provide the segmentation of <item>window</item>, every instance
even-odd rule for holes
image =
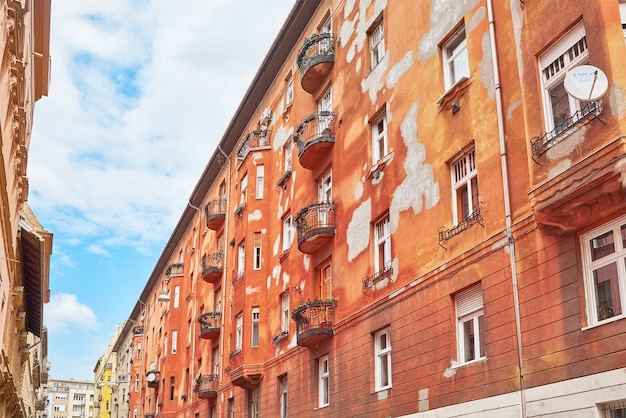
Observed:
[[[485,357],[484,327],[483,302],[482,291],[480,283],[457,294],[455,298],[458,340],[458,355],[460,364],[471,362]]]
[[[329,373],[329,356],[327,355],[320,358],[318,362],[318,407],[323,407],[329,405],[329,394],[330,390]]]
[[[239,278],[243,277],[245,270],[245,242],[241,242],[238,247],[237,273],[237,278]]]
[[[136,350],[136,358],[139,359],[140,359],[141,353],[141,343],[137,343]]]
[[[598,406],[601,412],[601,418],[626,418],[626,400],[622,400],[620,401],[612,402]]]
[[[259,345],[260,322],[260,307],[252,307],[252,318],[251,343],[251,347],[258,347]]]
[[[287,214],[283,219],[283,232],[282,251],[285,251],[291,247],[293,236],[293,231],[292,218],[290,214]]]
[[[375,245],[374,250],[374,266],[376,272],[381,272],[387,270],[391,265],[391,237],[389,216],[388,214],[374,224],[374,241]]]
[[[214,291],[214,302],[215,312],[221,312],[221,288],[219,288]]]
[[[243,331],[243,318],[242,314],[238,314],[236,318],[236,326],[235,343],[235,347],[236,351],[240,351],[242,349]]]
[[[171,339],[172,339],[171,344],[171,352],[172,354],[176,354],[177,350],[177,330],[172,330]]]
[[[212,374],[217,375],[219,375],[219,359],[220,361],[219,347],[215,347],[212,351]]]
[[[262,250],[262,232],[255,232],[254,235],[253,259],[253,270],[261,270]]]
[[[235,411],[234,398],[229,398],[228,401],[227,409],[228,411],[228,418],[235,418]]]
[[[318,103],[318,133],[321,134],[325,129],[330,127],[330,123],[332,119],[331,111],[332,113],[332,90],[330,87],[321,97]]]
[[[290,307],[290,301],[289,292],[287,291],[281,294],[281,332],[288,333],[289,329]]]
[[[452,198],[453,208],[453,219],[455,226],[472,217],[478,209],[479,200],[475,152],[474,146],[463,152],[462,155],[452,162],[451,167],[452,186],[453,190]]]
[[[187,336],[188,336],[187,343],[188,347],[191,343],[192,339],[192,324],[191,320],[188,320],[188,332]]]
[[[581,239],[586,296],[587,314],[589,325],[594,325],[617,317],[621,317],[624,313],[624,306],[622,301],[626,299],[626,216],[622,216],[616,220],[593,230],[583,235]]]
[[[445,43],[442,49],[442,53],[444,64],[444,81],[446,91],[450,89],[464,77],[469,77],[469,66],[465,28],[464,25]]]
[[[178,285],[174,287],[174,304],[173,302],[174,308],[178,308],[179,307],[180,293],[180,286]]]
[[[552,132],[552,136],[556,136],[573,122],[572,117],[585,106],[565,92],[564,79],[567,71],[579,65],[588,63],[588,53],[584,26],[579,23],[538,58],[542,86],[546,132]]]
[[[170,376],[170,395],[169,400],[172,401],[174,400],[175,396],[175,378],[174,376]]]
[[[292,162],[293,146],[293,142],[290,136],[290,138],[284,146],[283,148],[284,156],[284,172],[287,173],[292,171]]]
[[[139,378],[139,374],[135,374],[135,389],[134,387],[135,392],[138,392],[139,390],[139,385],[140,381]]]
[[[279,378],[279,383],[280,405],[280,418],[287,418],[287,412],[288,404],[287,405],[288,398],[288,384],[287,377],[288,376],[284,375]]]
[[[391,388],[391,379],[392,375],[391,370],[391,349],[390,328],[388,327],[375,333],[374,339],[375,339],[374,347],[375,353],[375,390],[378,391]]]
[[[382,112],[384,113],[375,119],[371,126],[372,132],[372,152],[373,162],[376,163],[388,154],[387,125],[386,117],[386,113]]]
[[[318,270],[318,274],[319,278],[318,283],[318,293],[321,300],[327,300],[332,298],[332,263],[328,262],[322,265]]]
[[[370,57],[371,69],[374,69],[380,61],[381,61],[385,54],[384,45],[384,27],[383,22],[381,17],[368,35],[369,39],[370,53]]]
[[[626,3],[624,0],[620,0],[619,5],[619,9],[621,21],[622,24],[623,34],[626,42]]]
[[[318,180],[318,202],[332,202],[332,170],[330,169],[322,175]],[[320,205],[317,213],[317,223],[315,226],[315,219],[310,226],[315,227],[327,227],[329,220],[329,215],[330,205]],[[309,222],[311,222],[310,218]]]
[[[240,207],[242,207],[246,205],[247,201],[247,189],[248,179],[247,174],[242,177],[240,184]]]
[[[248,404],[249,418],[258,418],[260,415],[260,407],[259,392],[259,388],[255,388],[247,391]]]
[[[285,82],[285,104],[286,106],[291,105],[294,99],[294,78],[292,73],[290,72]]]
[[[256,199],[262,199],[264,194],[264,165],[261,164],[256,166]]]

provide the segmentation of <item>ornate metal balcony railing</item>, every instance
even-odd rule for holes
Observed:
[[[207,312],[202,314],[198,317],[198,321],[200,324],[201,329],[200,332],[200,337],[204,339],[209,339],[219,335],[221,328],[221,312]]]
[[[294,134],[294,141],[298,147],[298,156],[301,164],[304,168],[311,169],[315,167],[315,163],[319,158],[319,154],[328,149],[335,143],[335,113],[328,111],[321,111],[321,112],[310,114],[296,127]]]
[[[224,252],[218,252],[216,253],[204,254],[201,261],[202,269],[202,277],[206,282],[213,283],[221,277],[223,273],[224,268],[223,264]]]
[[[142,326],[136,326],[135,328],[134,326],[133,333],[135,335],[142,335],[144,332],[144,327]]]
[[[239,146],[237,150],[237,155],[238,159],[243,160],[245,159],[249,152],[257,148],[265,147],[270,145],[269,139],[269,135],[272,131],[268,129],[261,129],[247,132],[243,137]]]
[[[363,289],[364,291],[374,286],[379,282],[389,277],[393,274],[393,269],[392,264],[393,263],[389,262],[384,265],[383,269],[364,279],[363,280]]]
[[[297,326],[297,339],[298,345],[308,347],[316,344],[320,341],[333,335],[334,315],[336,302],[333,298],[326,300],[318,300],[310,301],[296,308],[291,315]]]
[[[294,220],[297,229],[298,243],[300,249],[305,250],[302,246],[306,241],[313,240],[318,236],[330,236],[335,234],[336,227],[335,222],[335,215],[337,203],[333,201],[328,201],[324,202],[317,202],[303,208],[295,215]]]
[[[217,396],[217,394],[219,387],[219,375],[215,374],[208,375],[201,375],[197,380],[194,390],[198,395],[198,398],[205,399]]]
[[[297,64],[301,74],[301,83],[305,91],[312,93],[318,84],[321,78],[327,74],[335,59],[335,47],[336,39],[335,34],[325,33],[315,34],[304,40],[303,44],[297,55]],[[309,71],[315,68],[317,71]]]
[[[555,128],[540,137],[533,137],[531,140],[533,160],[538,163],[534,158],[538,157],[549,148],[555,144],[561,139],[579,128],[588,124],[593,119],[599,117],[603,110],[603,106],[601,100],[587,102],[582,109],[576,111],[570,118],[564,118],[555,124]]]
[[[208,203],[205,207],[205,213],[207,225],[208,228],[214,230],[218,229],[224,221],[227,208],[227,203],[226,199],[217,199]]]
[[[448,229],[445,227],[440,227],[438,232],[439,240],[440,247],[444,241],[445,242],[450,239],[454,236],[470,227],[473,223],[479,223],[484,220],[484,216],[483,212],[480,207],[480,204],[476,204],[472,213],[467,216],[464,220],[453,227]]]

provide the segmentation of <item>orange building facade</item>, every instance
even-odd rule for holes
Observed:
[[[623,416],[626,412],[626,316],[625,88],[626,84],[625,5],[615,0],[587,3],[566,0],[497,2],[489,0],[413,2],[297,1],[211,158],[124,328],[117,346],[128,353],[116,372],[127,376],[129,417],[325,417],[348,416],[413,417],[494,416]]]

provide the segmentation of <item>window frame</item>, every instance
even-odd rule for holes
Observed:
[[[256,183],[255,198],[258,200],[263,199],[264,195],[264,165],[259,163],[256,167]]]
[[[174,329],[171,333],[171,354],[176,354],[177,352],[178,331],[179,330]]]
[[[374,333],[374,381],[375,385],[374,390],[377,392],[390,389],[392,386],[392,359],[391,328],[388,326]],[[385,347],[381,347],[381,337],[385,335]],[[385,378],[386,382],[382,379]]]
[[[289,333],[290,313],[290,296],[289,291],[286,291],[281,294],[281,332],[285,333]]]
[[[392,260],[391,226],[390,223],[389,213],[387,213],[374,222],[373,228],[374,254],[374,269],[376,273],[382,272],[391,266]]]
[[[462,80],[470,77],[469,62],[469,56],[467,44],[467,36],[464,23],[454,31],[452,35],[445,41],[441,47],[444,71],[444,84],[446,92],[450,90]],[[463,60],[462,62],[457,61],[459,58]],[[465,64],[463,65],[455,65],[457,64]]]
[[[452,192],[453,222],[455,226],[472,217],[475,213],[480,203],[480,199],[478,182],[476,152],[474,143],[454,158],[450,164],[450,169]],[[466,205],[462,204],[464,195],[467,201]],[[467,207],[467,213],[464,213],[464,207]],[[463,194],[459,200],[459,192]]]
[[[375,165],[379,161],[384,159],[389,153],[388,128],[387,113],[385,108],[380,114],[378,114],[370,124],[372,139],[372,161]],[[380,132],[379,122],[383,122],[384,126]],[[382,144],[382,150],[381,147],[381,142]]]
[[[244,276],[245,272],[245,240],[244,240],[239,243],[238,247],[237,260],[237,279],[238,279]]]
[[[251,347],[259,347],[260,331],[260,307],[256,306],[251,308]]]
[[[367,32],[368,37],[370,57],[370,70],[373,70],[383,59],[385,55],[384,34],[384,23],[383,19],[382,14],[376,20],[373,25],[371,29]]]
[[[603,325],[625,317],[626,287],[626,215],[622,215],[581,235],[580,239],[585,296],[585,305],[588,327]],[[606,268],[615,264],[614,278],[616,283],[608,282],[611,288],[617,287],[616,294],[611,293],[611,299],[617,297],[621,312],[608,315],[604,318],[600,318],[601,303],[598,299],[598,290],[594,284],[597,279],[594,273]],[[612,242],[613,252],[604,254],[594,260],[591,247],[592,243],[606,236],[611,233],[613,238]],[[614,306],[611,306],[611,311],[614,311]]]
[[[330,369],[329,354],[323,356],[318,359],[318,408],[326,407],[330,405]]]
[[[295,85],[293,72],[292,74],[291,70],[285,80],[285,107],[287,107],[293,104],[294,98],[294,87]]]
[[[289,211],[283,218],[282,224],[283,228],[282,241],[282,252],[286,251],[290,249],[292,244],[294,234],[293,233],[294,229],[293,228],[293,219]]]
[[[279,394],[280,414],[280,418],[287,418],[288,414],[288,385],[287,374],[279,376]]]
[[[235,321],[236,325],[235,330],[235,352],[238,352],[242,350],[243,342],[243,315],[244,314],[240,313],[236,316]]]
[[[262,232],[254,232],[253,249],[253,270],[260,270],[262,265]]]
[[[457,333],[457,355],[459,365],[465,365],[486,359],[484,319],[484,313],[483,294],[481,282],[459,292],[455,296],[455,313]],[[470,323],[474,332],[471,341],[467,337],[465,324]],[[467,343],[473,348],[472,353],[468,352]],[[468,355],[473,356],[468,359]]]

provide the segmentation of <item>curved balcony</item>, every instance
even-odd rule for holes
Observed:
[[[336,234],[335,215],[337,203],[333,201],[326,202],[318,202],[302,208],[294,217],[294,222],[296,226],[298,239],[298,247],[301,252],[310,254],[316,251]]]
[[[205,312],[198,317],[198,321],[201,327],[200,334],[200,338],[205,339],[212,339],[218,337],[220,333],[221,327],[220,321],[221,319],[221,312]]]
[[[256,149],[270,146],[269,137],[270,132],[271,134],[271,130],[265,129],[260,129],[247,132],[242,138],[241,142],[237,150],[237,158],[240,160],[244,160],[250,152]]]
[[[212,230],[218,230],[223,224],[225,219],[226,209],[226,199],[217,199],[208,203],[205,208],[205,211],[207,227]]]
[[[315,92],[321,85],[334,64],[335,58],[335,34],[323,33],[321,34],[315,34],[305,40],[297,56],[297,64],[301,74],[301,85],[303,89],[309,93]]]
[[[201,375],[198,379],[194,388],[194,390],[198,395],[199,399],[209,399],[217,397],[219,386],[219,376],[216,374],[212,374],[208,375]]]
[[[296,128],[294,135],[294,140],[298,147],[298,155],[301,166],[307,169],[311,170],[317,167],[328,150],[333,147],[335,140],[335,132],[334,128],[335,114],[329,111],[323,111],[307,116]]]
[[[223,266],[223,252],[218,252],[216,253],[206,254],[202,256],[201,265],[202,263],[202,277],[205,282],[210,283],[214,283],[218,282],[221,278],[223,274],[224,267]]]
[[[312,347],[329,338],[334,335],[334,311],[336,306],[336,302],[333,298],[328,300],[320,300],[310,301],[305,304],[298,307],[292,312],[292,319],[296,322],[297,328],[297,345],[305,347]]]

